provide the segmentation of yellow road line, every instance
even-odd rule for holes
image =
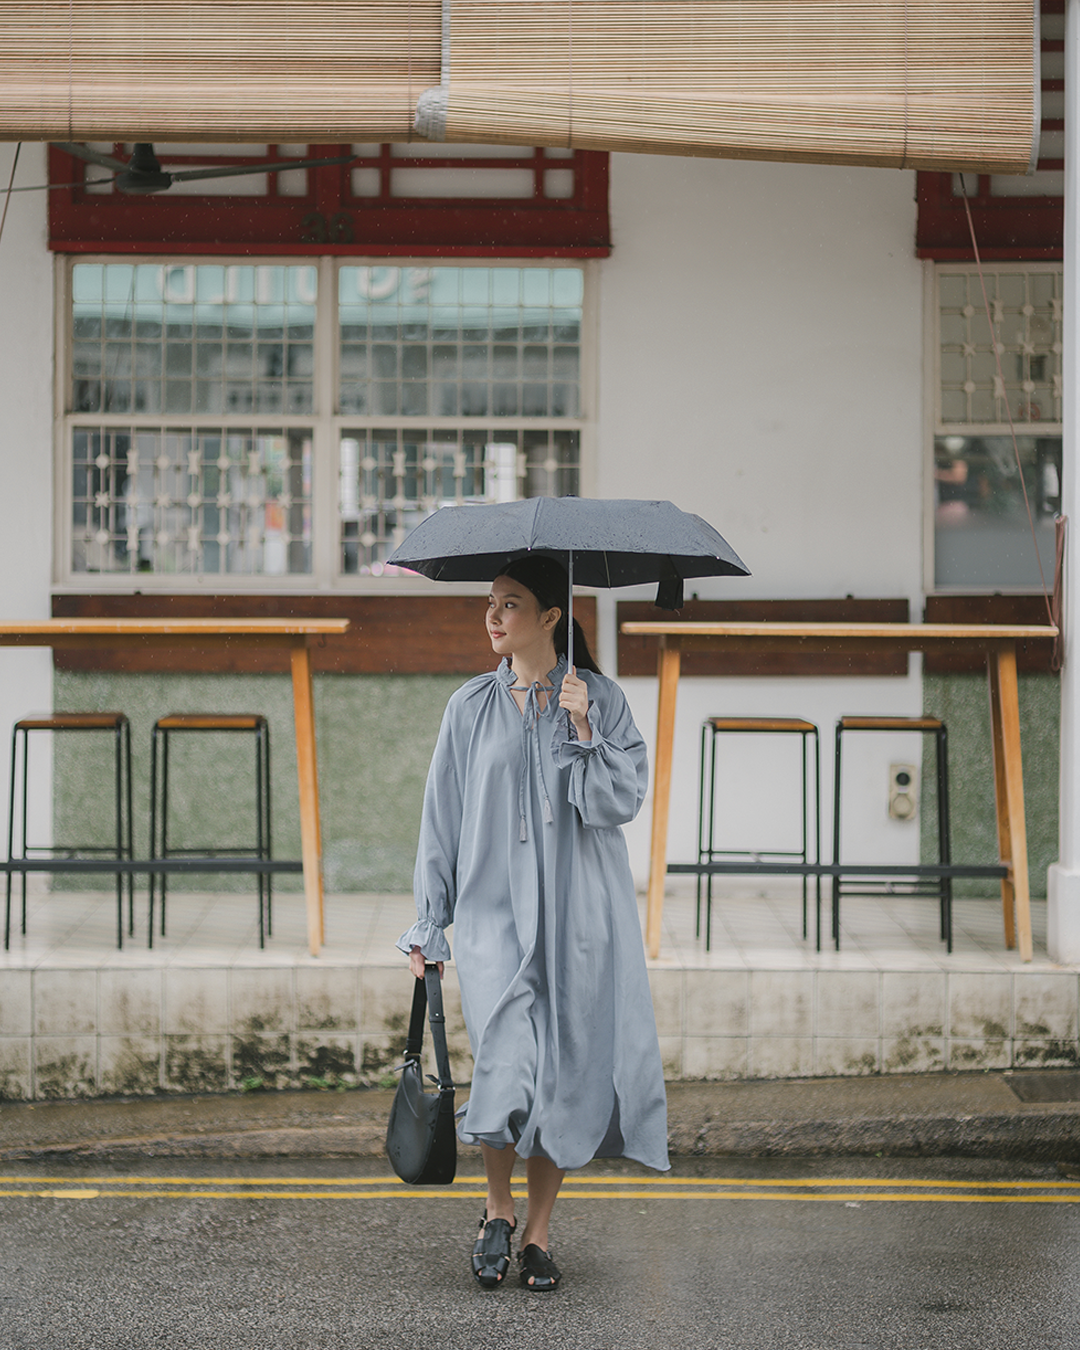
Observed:
[[[911,1202],[1014,1204],[1080,1204],[1080,1195],[1055,1193],[991,1194],[962,1194],[955,1191],[906,1191],[902,1183],[892,1191],[830,1191],[826,1182],[818,1192],[744,1189],[722,1190],[576,1190],[564,1198],[576,1200],[759,1200],[844,1203]],[[102,1189],[94,1187],[79,1188],[72,1186],[31,1189],[0,1188],[0,1197],[69,1199],[140,1198],[160,1199],[323,1200],[418,1199],[485,1199],[486,1190],[438,1189],[399,1186],[383,1189],[345,1190],[246,1189],[238,1190],[191,1187],[179,1189]],[[515,1198],[525,1198],[525,1190],[514,1190]]]
[[[832,1188],[855,1187],[955,1189],[959,1190],[1018,1189],[1080,1191],[1080,1181],[1038,1180],[956,1180],[852,1178],[753,1178],[602,1177],[566,1176],[561,1193],[580,1187],[687,1188],[706,1188],[763,1186],[771,1188]],[[96,1176],[81,1178],[76,1184],[71,1177],[0,1176],[0,1185],[21,1184],[98,1186],[219,1185],[224,1180],[219,1177],[195,1176]],[[399,1187],[407,1194],[416,1190],[388,1176],[328,1178],[293,1176],[276,1178],[258,1177],[226,1178],[229,1186]],[[458,1176],[451,1188],[439,1188],[438,1194],[462,1194],[461,1187],[486,1185],[484,1176]]]

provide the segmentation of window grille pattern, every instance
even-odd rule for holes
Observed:
[[[583,274],[579,268],[344,267],[339,273],[339,313],[341,346],[340,411],[378,416],[575,417],[580,416],[580,356]]]
[[[1054,540],[1053,522],[1061,507],[1062,441],[1062,269],[1055,265],[1002,265],[983,269],[993,324],[989,325],[978,272],[973,267],[943,266],[937,268],[937,424],[934,445],[934,586],[940,588],[987,590],[1040,587],[1039,561],[1046,579],[1052,576]],[[1025,490],[1034,521],[1038,552],[1028,522]],[[1017,434],[1019,470],[1009,425],[1010,415]]]
[[[313,408],[314,334],[318,271],[310,266],[177,265],[80,263],[72,269],[73,351],[69,405],[73,412],[159,414],[310,414]]]
[[[311,435],[303,430],[269,430],[75,427],[73,439],[73,564],[76,572],[279,575],[311,572]]]
[[[504,427],[461,429],[347,429],[340,439],[339,473],[342,532],[341,570],[346,574],[386,575],[398,569],[386,569],[384,560],[426,516],[443,506],[516,500],[521,497],[577,494],[579,479],[579,432],[570,430],[508,430]]]
[[[1062,390],[1062,269],[983,269],[994,329],[990,332],[978,273],[971,269],[940,269],[938,275],[939,321],[939,422],[952,425],[987,424],[1007,425],[1009,410],[1015,423],[1060,423]],[[1003,373],[998,377],[995,344]]]

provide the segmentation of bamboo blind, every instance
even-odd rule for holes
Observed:
[[[1039,122],[1036,0],[7,0],[0,5],[0,139],[315,142],[409,139],[415,129],[432,139],[942,169],[1025,172],[1034,161]]]
[[[440,80],[441,0],[5,0],[0,6],[0,139],[41,140],[315,142],[409,139],[418,92]]]
[[[1034,0],[496,0],[444,0],[445,41],[441,87],[422,95],[416,129],[433,139],[884,166],[1025,173],[1036,159],[1039,115],[1038,26]]]

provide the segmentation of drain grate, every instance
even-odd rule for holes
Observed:
[[[1012,1092],[1024,1103],[1080,1102],[1080,1071],[1063,1070],[1058,1071],[1014,1073],[1005,1079]]]

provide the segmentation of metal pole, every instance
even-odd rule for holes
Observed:
[[[1068,965],[1080,960],[1080,653],[1075,645],[1080,627],[1080,553],[1075,544],[1075,531],[1080,519],[1080,422],[1080,388],[1076,366],[1080,356],[1080,280],[1077,245],[1080,239],[1080,56],[1080,0],[1067,0],[1065,38],[1065,108],[1066,130],[1063,312],[1063,429],[1062,513],[1069,518],[1072,535],[1066,550],[1062,620],[1065,640],[1061,684],[1059,860],[1048,869],[1048,951],[1052,960]]]
[[[569,579],[568,608],[567,659],[568,670],[573,671],[574,665],[574,636],[573,603],[573,549],[568,551],[568,575]]]

